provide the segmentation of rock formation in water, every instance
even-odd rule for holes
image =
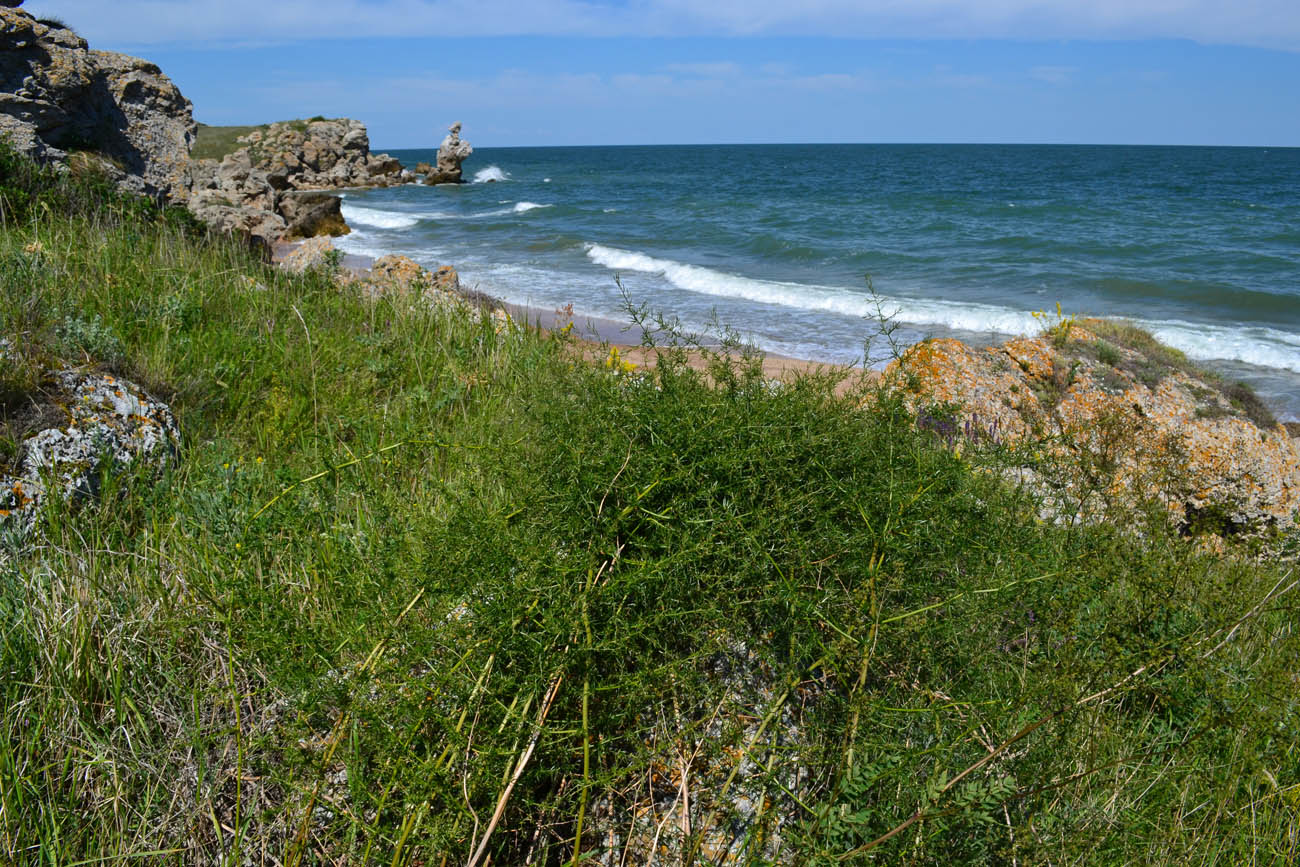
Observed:
[[[454,122],[449,129],[449,132],[440,145],[437,156],[437,165],[430,168],[427,164],[421,164],[420,168],[424,168],[425,184],[460,183],[462,179],[461,163],[474,151],[470,143],[460,138],[461,122]]]
[[[918,423],[952,440],[973,440],[1005,446],[1025,460],[1008,473],[1043,499],[1045,520],[1119,520],[1143,503],[1161,505],[1185,532],[1223,536],[1294,526],[1300,514],[1300,446],[1247,389],[1197,369],[1181,355],[1129,326],[1095,320],[1061,323],[1046,336],[1016,339],[982,350],[952,339],[926,341],[911,348],[885,373],[918,414]]]
[[[17,149],[43,162],[66,160],[71,152],[80,154],[112,176],[124,189],[175,200],[185,198],[185,169],[196,130],[191,104],[153,63],[125,55],[89,49],[85,40],[66,27],[40,20],[8,3],[0,5],[0,132]]]

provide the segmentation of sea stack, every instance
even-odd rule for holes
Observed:
[[[425,172],[425,184],[458,183],[462,182],[461,164],[472,152],[472,145],[460,138],[461,124],[458,120],[450,126],[448,134],[443,140],[438,150],[436,166]]]

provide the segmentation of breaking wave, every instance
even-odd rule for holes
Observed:
[[[341,206],[342,215],[349,226],[361,225],[384,229],[396,229],[409,228],[419,224],[420,216],[403,213],[355,206],[345,201]]]
[[[502,182],[509,180],[509,174],[496,165],[491,165],[476,172],[471,182],[475,183]]]
[[[872,320],[883,314],[904,323],[975,333],[1015,335],[1038,333],[1043,325],[1032,313],[998,305],[890,296],[871,296],[842,287],[756,279],[597,244],[587,244],[586,255],[593,262],[616,271],[632,271],[658,275],[676,288],[703,295],[744,300],[802,310],[829,312]],[[1203,325],[1174,320],[1134,322],[1151,331],[1160,340],[1198,360],[1231,360],[1259,366],[1300,372],[1300,336],[1265,327]]]

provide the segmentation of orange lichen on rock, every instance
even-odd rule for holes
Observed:
[[[1264,426],[1244,416],[1208,374],[1202,379],[1189,364],[1182,369],[1163,367],[1137,350],[1102,343],[1090,329],[1074,325],[1067,338],[1023,337],[980,350],[951,338],[916,344],[886,371],[886,381],[903,390],[914,412],[953,407],[968,424],[953,423],[953,430],[986,430],[995,422],[999,443],[1031,445],[1033,453],[1056,459],[1056,465],[1077,470],[1075,478],[1052,480],[1054,502],[1078,508],[1086,497],[1096,495],[1109,503],[1159,500],[1178,521],[1190,521],[1199,515],[1214,514],[1218,531],[1294,526],[1300,513],[1300,450],[1281,425]],[[1040,482],[1037,470],[1025,470]]]

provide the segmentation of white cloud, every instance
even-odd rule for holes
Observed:
[[[30,12],[60,15],[91,40],[124,45],[361,37],[412,36],[438,37],[528,35],[639,36],[788,36],[936,38],[1107,39],[1179,38],[1219,44],[1239,44],[1300,50],[1300,3],[1290,0],[1090,0],[805,0],[799,4],[782,0],[646,0],[624,4],[595,3],[588,0],[275,0],[114,0],[28,0]]]

